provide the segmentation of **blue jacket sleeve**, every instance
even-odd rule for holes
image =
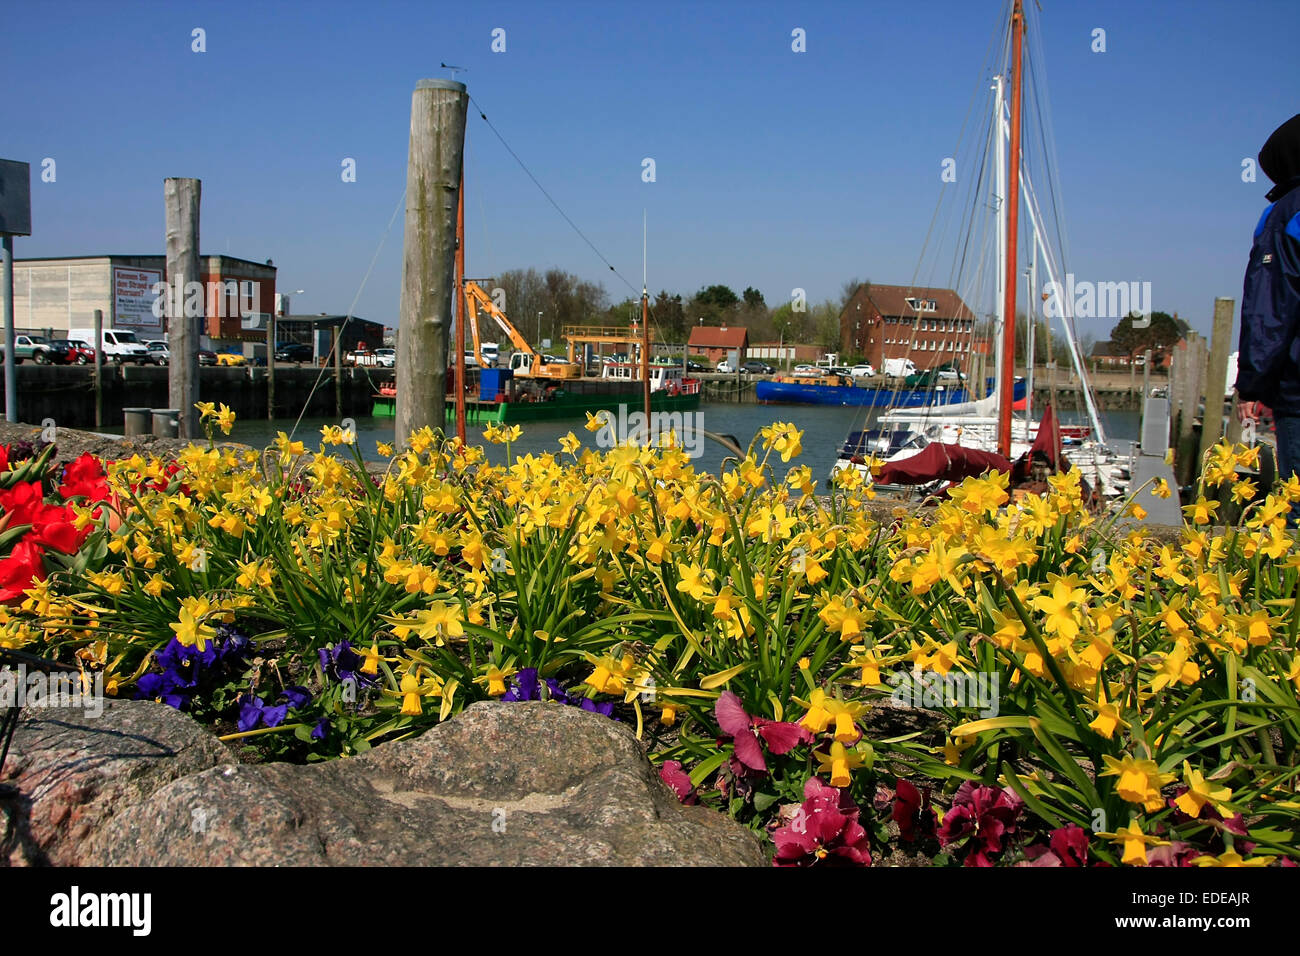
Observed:
[[[1261,230],[1255,242],[1246,276],[1243,300],[1237,390],[1242,400],[1270,402],[1292,356],[1292,351],[1300,326],[1300,212],[1296,212],[1286,223]]]

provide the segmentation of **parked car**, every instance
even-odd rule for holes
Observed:
[[[57,357],[52,353],[49,341],[42,336],[21,334],[15,336],[15,347],[14,358],[15,364],[20,364],[26,359],[31,359],[37,364],[47,364],[60,360],[62,353]],[[0,342],[0,357],[3,357],[4,347],[3,342]]]
[[[951,363],[946,363],[936,368],[937,378],[940,380],[957,381],[966,377]]]
[[[313,349],[306,344],[290,342],[280,344],[275,353],[275,361],[299,363],[303,362],[312,362],[314,355]]]
[[[876,374],[874,368],[869,364],[855,365],[851,370],[851,377],[857,378],[864,377],[872,377]]]
[[[742,374],[773,374],[775,371],[774,367],[766,363],[756,360],[749,360],[742,364],[740,370]]]
[[[69,340],[73,350],[73,354],[71,361],[79,365],[84,365],[94,363],[96,353],[95,349],[86,342],[82,340]]]
[[[150,360],[155,364],[161,366],[168,366],[170,359],[169,344],[163,340],[152,340],[144,343]]]
[[[198,349],[198,360],[200,366],[215,366],[217,363],[217,356],[215,352],[205,349]]]
[[[241,353],[227,351],[216,354],[216,364],[222,366],[243,366],[247,364],[247,357]]]
[[[852,368],[844,366],[832,366],[827,370],[829,374],[838,375],[848,377],[852,375]]]
[[[724,360],[717,365],[716,370],[717,372],[727,374],[733,373],[736,371],[728,361]]]
[[[395,368],[396,354],[395,349],[391,348],[378,348],[375,352],[379,366],[386,368]]]
[[[687,361],[687,372],[707,372],[712,370],[706,365],[692,361]]]
[[[76,362],[77,350],[70,339],[51,339],[49,343],[49,360],[55,364],[72,364]]]
[[[151,362],[144,344],[136,338],[134,330],[103,328],[97,343],[94,328],[86,327],[74,327],[69,330],[68,339],[87,342],[102,350],[105,362],[111,362],[117,366],[129,361],[141,366]]]

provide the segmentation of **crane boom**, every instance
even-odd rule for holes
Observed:
[[[465,284],[465,297],[473,323],[477,321],[476,306],[482,308],[496,323],[509,338],[514,348],[536,358],[537,353],[529,344],[492,300],[490,296],[475,281],[467,280]],[[477,350],[477,330],[475,336]]]
[[[517,354],[522,354],[527,360],[527,371],[517,368],[515,373],[524,377],[562,379],[575,379],[581,377],[581,366],[573,363],[547,363],[540,354],[535,351],[523,336],[513,325],[502,310],[498,308],[484,289],[472,280],[465,280],[464,290],[468,319],[473,333],[476,355],[481,367],[486,367],[480,348],[477,324],[477,309],[482,308],[508,337]],[[511,367],[515,368],[515,361],[512,357]]]

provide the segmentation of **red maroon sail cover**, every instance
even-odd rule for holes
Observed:
[[[1053,407],[1049,403],[1045,408],[1035,439],[1030,451],[1029,457],[1032,462],[1033,452],[1042,452],[1048,459],[1054,470],[1059,468],[1062,460],[1060,441],[1060,430],[1056,423]]]
[[[955,444],[932,443],[915,455],[885,464],[875,479],[876,484],[918,485],[938,480],[957,482],[969,477],[982,475],[987,471],[1009,472],[1011,467],[1007,459],[998,454],[966,448]]]

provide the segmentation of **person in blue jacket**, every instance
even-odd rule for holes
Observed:
[[[1262,404],[1272,408],[1276,426],[1278,478],[1283,481],[1300,472],[1300,113],[1272,132],[1259,154],[1259,166],[1275,185],[1265,197],[1269,202],[1256,227],[1244,284],[1237,384],[1239,417],[1258,421]]]

